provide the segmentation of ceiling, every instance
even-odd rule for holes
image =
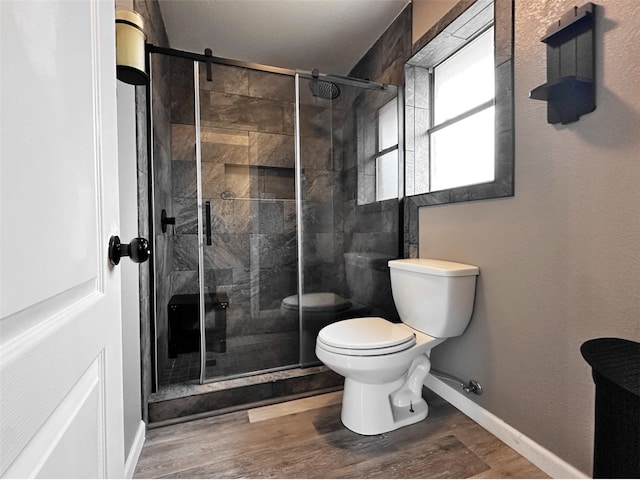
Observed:
[[[211,48],[214,56],[273,66],[310,71],[317,67],[322,73],[346,75],[357,63],[411,0],[159,0],[171,48],[201,53],[206,48]]]

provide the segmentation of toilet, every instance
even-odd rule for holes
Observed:
[[[467,327],[473,310],[478,267],[449,261],[430,259],[402,259],[389,261],[392,294],[402,323],[393,323],[380,317],[368,317],[354,318],[333,323],[320,330],[316,340],[316,356],[328,367],[345,378],[341,417],[342,423],[352,431],[365,435],[381,434],[426,419],[429,409],[422,395],[422,386],[431,366],[429,358],[430,350],[448,338],[461,335]]]
[[[331,323],[356,316],[365,314],[368,310],[365,306],[352,299],[346,299],[334,293],[328,292],[316,292],[302,294],[302,322],[299,321],[299,295],[288,296],[281,301],[280,311],[284,321],[299,328],[301,345],[300,350],[300,363],[304,366],[319,364],[319,361],[315,354],[315,346],[316,338],[320,330]]]

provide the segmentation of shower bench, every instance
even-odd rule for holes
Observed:
[[[180,353],[188,353],[200,350],[200,303],[199,294],[181,294],[172,296],[168,304],[168,321],[169,325],[168,340],[168,354],[170,358],[174,358]],[[205,294],[205,328],[206,350],[210,352],[222,353],[226,352],[226,311],[229,305],[227,293],[222,292],[213,294]]]

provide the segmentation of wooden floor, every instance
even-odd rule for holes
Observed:
[[[349,431],[340,422],[341,391],[309,398],[149,430],[135,473],[135,478],[381,478],[549,478],[545,474],[495,437],[439,398],[429,400],[430,412],[426,420],[390,433],[373,436],[362,436]]]

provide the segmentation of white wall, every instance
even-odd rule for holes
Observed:
[[[546,47],[540,40],[548,26],[576,4],[574,0],[517,0],[515,9],[515,197],[423,208],[419,212],[419,257],[442,258],[475,264],[481,268],[474,315],[466,333],[439,346],[433,352],[434,367],[482,382],[486,394],[471,399],[583,472],[592,472],[594,389],[590,369],[579,353],[581,343],[592,338],[610,336],[640,341],[640,105],[640,3],[636,0],[598,0],[596,36],[597,110],[566,126],[553,126],[546,123],[546,103],[527,98],[530,90],[546,81]]]
[[[124,409],[125,457],[129,465],[136,458],[144,430],[142,422],[140,355],[140,326],[138,265],[124,257],[117,268],[121,268],[122,282],[123,389]],[[135,87],[118,81],[117,89],[118,101],[118,141],[120,208],[120,238],[123,243],[128,243],[138,235],[137,164],[136,157],[135,92]]]

